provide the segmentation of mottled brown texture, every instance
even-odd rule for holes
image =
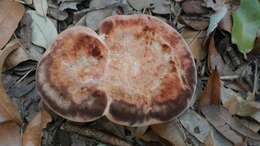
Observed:
[[[138,126],[147,125],[171,120],[185,110],[189,106],[194,90],[196,82],[196,74],[194,61],[191,53],[187,45],[180,35],[171,27],[155,17],[144,15],[136,15],[126,16],[119,15],[106,18],[100,26],[100,32],[105,35],[105,41],[110,51],[110,62],[102,88],[112,100],[108,112],[107,117],[114,122],[125,125]]]
[[[94,32],[89,29],[82,27],[73,27],[61,33],[53,45],[40,62],[37,74],[37,87],[40,92],[39,92],[46,104],[53,110],[60,115],[73,121],[78,121],[83,122],[90,121],[102,116],[107,104],[107,95],[96,87],[104,71],[107,60],[107,48]]]
[[[180,35],[169,25],[154,17],[145,15],[137,15],[125,16],[119,15],[106,18],[100,25],[100,33],[106,39],[101,40],[94,32],[86,28],[80,27],[71,28],[61,33],[58,38],[40,62],[37,72],[37,87],[46,104],[53,110],[60,115],[70,120],[80,122],[92,121],[104,115],[113,122],[124,125],[131,126],[143,126],[168,121],[182,113],[189,105],[195,88],[196,80],[196,73],[194,61],[190,51],[187,45]]]

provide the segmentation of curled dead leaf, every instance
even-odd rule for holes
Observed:
[[[206,142],[205,141],[205,146],[233,146],[233,144],[222,136],[219,132],[217,132],[212,126],[210,129],[210,135],[209,133],[208,138]]]
[[[207,105],[214,104],[216,104],[215,105],[220,103],[221,85],[220,77],[218,72],[215,68],[209,77],[206,87],[203,92],[201,96],[200,96],[198,100],[200,108],[201,107]]]
[[[43,110],[37,113],[37,114],[28,125],[25,130],[23,137],[23,142],[22,146],[41,146],[42,135],[42,131],[45,127],[46,129],[47,124],[52,121],[52,119],[48,112],[47,112]]]
[[[241,118],[239,119],[242,124],[253,131],[257,133],[260,129],[260,124],[258,123],[254,120],[249,120],[245,118]]]
[[[204,2],[202,1],[204,0],[185,0],[185,1],[181,3],[181,6],[184,12],[185,13],[191,15],[201,15],[206,14],[210,11],[208,9],[202,6]]]
[[[0,49],[7,43],[16,29],[20,20],[22,17],[25,11],[24,6],[21,4],[12,0],[1,0],[0,3],[0,41]]]
[[[32,44],[30,48],[26,49],[22,44],[20,40],[13,40],[9,43],[11,44],[16,43],[18,44],[17,49],[12,52],[6,59],[6,60],[4,64],[4,71],[12,68],[25,61],[32,60],[38,61],[41,57],[43,52],[44,52],[44,49],[35,45]]]
[[[22,122],[20,115],[16,107],[7,94],[3,85],[1,81],[0,84],[0,118],[1,120],[1,116],[4,120],[12,120],[18,123],[19,124],[23,123]],[[17,48],[18,48],[19,44],[17,42],[13,42],[15,43],[9,44],[2,50],[0,50],[0,80],[1,78],[1,74],[3,69],[3,65],[7,56],[13,51]]]
[[[238,134],[230,128],[230,127],[226,122],[224,118],[223,118],[221,113],[219,113],[220,111],[218,106],[214,106],[213,105],[209,106],[205,106],[202,108],[202,112],[207,119],[222,135],[229,140],[234,144],[237,145],[241,145],[239,144],[243,143],[243,138]],[[225,112],[227,112],[226,110]]]
[[[234,144],[239,144],[243,143],[243,138],[239,135],[237,133],[241,134],[242,136],[247,137],[251,139],[259,141],[260,139],[260,135],[256,133],[242,124],[228,112],[229,111],[222,106],[210,105],[212,106],[205,106],[202,108],[202,112],[208,120],[222,135],[228,139]]]
[[[17,49],[15,50],[11,53],[10,54],[6,59],[4,65],[4,70],[10,69],[11,68],[15,66],[23,61],[30,59],[28,57],[28,56],[25,51],[21,46],[21,44],[20,40],[13,40],[8,44],[17,44]]]
[[[253,101],[248,101],[239,96],[233,96],[228,99],[230,100],[227,100],[224,104],[223,102],[224,107],[228,108],[231,113],[234,114],[241,116],[251,116],[257,112],[259,112],[260,110],[260,103]]]
[[[182,16],[181,18],[184,24],[190,27],[195,30],[204,30],[208,27],[209,23],[209,20],[201,17],[187,16]]]

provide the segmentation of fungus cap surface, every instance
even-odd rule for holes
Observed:
[[[61,116],[72,121],[83,122],[92,121],[102,116],[107,104],[107,98],[105,93],[97,88],[97,86],[104,73],[107,60],[107,56],[108,50],[106,46],[94,31],[85,27],[77,26],[63,31],[42,58],[38,66],[36,79],[37,81],[37,88],[41,97],[42,97],[45,104],[55,112]]]
[[[92,121],[104,115],[113,122],[123,125],[132,126],[143,126],[168,121],[176,117],[188,107],[192,98],[196,83],[196,73],[194,60],[188,46],[179,33],[166,23],[154,17],[145,15],[118,15],[106,18],[100,25],[100,32],[104,39],[103,41],[94,31],[87,28],[77,26],[66,30],[60,34],[58,38],[42,59],[39,64],[37,72],[37,87],[40,94],[46,104],[54,111],[63,117],[72,121],[83,122]]]
[[[188,46],[178,32],[169,25],[155,17],[144,15],[130,15],[128,16],[119,15],[106,18],[100,25],[100,33],[105,36],[105,42],[110,51],[109,56],[109,62],[101,88],[105,91],[107,95],[111,100],[106,114],[109,119],[119,124],[137,126],[148,125],[168,121],[177,116],[189,106],[196,84],[196,71],[193,57]]]

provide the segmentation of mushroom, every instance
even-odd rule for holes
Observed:
[[[108,49],[105,44],[98,36],[95,32],[88,28],[77,26],[68,29],[60,34],[49,50],[44,55],[39,63],[37,70],[36,81],[38,91],[44,102],[49,108],[61,116],[72,121],[85,122],[94,120],[102,116],[107,106],[108,100],[104,91],[97,89],[97,85],[103,77],[108,60]]]
[[[110,120],[118,124],[129,126],[145,126],[168,121],[174,119],[189,107],[194,93],[197,78],[195,65],[193,57],[187,44],[178,32],[166,23],[152,16],[144,15],[119,15],[106,18],[101,24],[99,28],[100,36],[90,29],[82,26],[75,26],[63,31],[45,54],[39,63],[37,71],[37,89],[45,104],[57,114],[69,120],[79,122],[89,122],[105,116]]]

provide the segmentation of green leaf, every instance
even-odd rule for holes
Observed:
[[[233,19],[232,38],[232,42],[236,44],[241,52],[243,53],[247,53],[251,51],[252,50],[254,46],[254,42],[256,37],[257,31],[260,26],[260,5],[258,1],[259,0],[241,0],[240,3],[240,7],[233,15]]]

